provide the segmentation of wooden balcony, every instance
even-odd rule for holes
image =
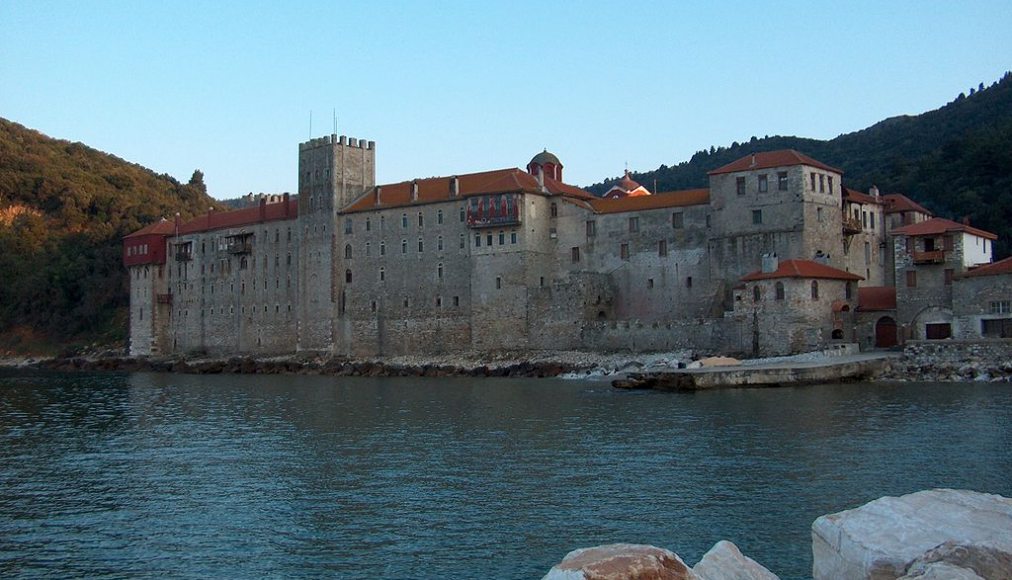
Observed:
[[[915,251],[911,253],[912,257],[913,263],[918,264],[939,264],[945,262],[945,252],[942,250],[936,250],[932,251],[925,251],[921,252]]]
[[[193,258],[192,253],[187,251],[180,251],[175,254],[176,261],[191,261]]]
[[[861,221],[853,217],[844,216],[842,220],[843,230],[844,235],[852,235],[860,233],[863,231]]]
[[[248,239],[234,241],[228,244],[227,251],[232,254],[250,254],[252,251],[252,241]]]

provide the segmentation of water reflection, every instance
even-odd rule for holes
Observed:
[[[786,579],[810,574],[810,523],[815,517],[879,497],[930,487],[966,487],[1010,496],[1012,392],[1006,387],[987,385],[830,385],[808,388],[677,394],[615,392],[604,383],[484,379],[342,379],[328,377],[7,374],[0,381],[0,575],[50,576],[105,575],[421,577],[446,576],[538,577],[571,548],[618,541],[645,542],[672,548],[692,563],[718,539],[727,538]]]

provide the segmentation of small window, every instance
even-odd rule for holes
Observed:
[[[816,175],[814,172],[810,174],[810,179],[811,191],[815,192],[816,188]]]
[[[762,210],[752,210],[752,224],[757,225],[762,224]]]
[[[775,300],[785,300],[785,288],[783,282],[778,281],[775,285]]]
[[[667,245],[667,240],[659,240],[658,245],[658,255],[661,257],[667,256],[668,252]]]
[[[475,234],[475,247],[480,247],[481,245],[481,235],[479,234]]]
[[[588,220],[586,223],[586,234],[588,237],[592,237],[596,235],[596,220]]]
[[[761,291],[760,287],[757,285],[753,287],[753,302],[759,302],[761,299]]]
[[[1006,300],[1001,301],[991,301],[989,305],[991,314],[1007,314],[1012,312],[1012,301]]]
[[[486,245],[490,247],[493,246],[493,234],[490,233],[486,235]]]
[[[693,280],[691,276],[688,276],[686,279],[686,287],[688,288],[692,288],[693,284]]]
[[[402,221],[401,219],[402,224],[402,228],[407,228],[408,226],[408,218],[406,213],[402,214]]]
[[[385,242],[381,241],[379,246],[380,252],[380,256],[385,256]]]
[[[466,241],[466,237],[464,233],[460,233],[459,236],[459,249],[464,249],[465,247]]]
[[[498,236],[499,238],[499,245],[504,245],[505,243],[505,232],[501,231],[500,231]]]
[[[823,174],[819,174],[819,189],[820,193],[824,193],[825,191],[825,175]]]
[[[443,242],[443,238],[444,237],[440,236],[437,239],[437,250],[439,251],[443,251],[444,247]]]
[[[954,274],[954,269],[944,269],[944,285],[948,286],[952,285]]]
[[[459,296],[453,296],[453,306],[455,307],[459,306]]]
[[[853,298],[853,283],[849,281],[845,285],[845,297],[848,301]]]
[[[466,212],[464,207],[462,206],[459,210],[459,220],[462,224],[465,220],[466,216]]]
[[[736,177],[736,190],[738,195],[745,195],[746,180],[744,176]]]
[[[379,270],[379,281],[381,282],[385,281],[385,269],[381,267]]]
[[[654,287],[654,280],[651,278],[647,280],[647,286],[650,290],[651,289]]]
[[[550,206],[550,218],[554,218],[558,217],[558,208],[557,203],[552,202]]]
[[[496,277],[496,287],[497,289],[501,289],[502,284],[501,277]]]
[[[764,193],[768,191],[768,177],[765,173],[758,176],[758,190],[760,193]]]
[[[778,191],[788,191],[788,173],[784,171],[784,172],[777,172],[778,186]]]
[[[422,253],[424,249],[424,243],[422,238],[418,238],[417,243],[417,252]]]
[[[345,220],[344,229],[344,233],[347,234],[352,234],[353,230],[353,222],[351,218],[346,218]]]
[[[439,296],[437,296],[435,302],[437,308],[440,307],[442,307],[442,298]]]
[[[371,231],[371,223],[370,218],[367,217],[365,221],[365,230],[367,231]]]
[[[817,221],[821,223],[822,222],[824,221],[823,208],[819,207],[817,207]]]
[[[418,212],[417,217],[418,226],[419,228],[423,227],[424,223],[423,213],[422,212]]]
[[[629,245],[626,243],[622,243],[620,246],[620,255],[621,259],[625,259],[625,260],[629,259]]]
[[[711,217],[710,215],[706,215],[705,218],[705,224],[706,228],[710,228],[711,226]]]
[[[817,281],[813,280],[811,283],[811,296],[812,300],[819,300],[819,285]]]
[[[442,280],[443,276],[443,265],[444,264],[440,263],[437,266],[437,278]]]
[[[344,253],[345,259],[352,259],[352,252],[353,254],[352,246],[349,244],[345,246],[345,247]]]
[[[953,251],[954,247],[954,241],[952,235],[946,235],[943,239],[943,249],[946,251]],[[985,249],[986,252],[986,246]]]
[[[578,247],[572,247],[571,250],[571,260],[574,264],[575,263],[580,261],[580,248]]]
[[[406,254],[407,250],[407,241],[406,239],[402,239],[402,244],[401,246],[402,250],[402,254]]]
[[[352,282],[352,272],[349,268],[345,273],[345,280],[346,284],[351,284]]]
[[[437,224],[443,224],[443,210],[439,209],[437,213]]]
[[[511,232],[511,237],[510,235],[511,242],[509,243],[513,244],[516,244],[518,239],[517,232],[513,231],[515,232]]]
[[[872,230],[874,230],[876,226],[876,222],[875,215],[876,214],[872,213],[870,215],[870,226]]]
[[[684,216],[683,212],[674,212],[672,215],[672,225],[674,229],[680,229],[684,227]]]
[[[629,232],[635,233],[639,231],[639,217],[629,217]]]

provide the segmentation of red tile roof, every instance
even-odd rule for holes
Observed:
[[[988,276],[997,275],[1008,274],[1012,273],[1012,256],[999,261],[979,266],[968,271],[962,274],[962,277]]]
[[[969,233],[981,237],[996,240],[998,235],[950,220],[942,218],[932,218],[927,220],[895,229],[890,232],[892,235],[898,234],[912,236],[919,236],[938,235],[954,231],[959,231]]]
[[[873,204],[880,205],[885,203],[880,197],[876,197],[853,189],[844,187],[844,200],[852,203],[869,204]]]
[[[897,308],[896,295],[896,288],[893,286],[883,286],[879,287],[858,287],[858,311],[881,311],[894,310]]]
[[[705,204],[709,203],[709,189],[704,188],[660,193],[654,195],[636,196],[630,196],[614,199],[594,198],[589,202],[595,212],[603,214],[656,209],[672,207],[680,207]]]
[[[139,230],[125,236],[124,239],[147,235],[172,235],[175,231],[175,227],[174,222],[162,218],[160,221],[150,224]]]
[[[744,276],[741,280],[745,282],[768,279],[783,278],[808,278],[833,279],[851,281],[863,280],[863,277],[820,263],[808,260],[800,260],[796,259],[780,261],[778,269],[773,272],[765,273],[760,270]]]
[[[886,213],[895,213],[907,211],[913,211],[925,214],[929,216],[934,215],[930,211],[915,202],[908,197],[902,194],[886,194],[881,197],[886,205]]]
[[[761,152],[749,155],[709,172],[709,175],[713,175],[762,169],[800,165],[806,165],[837,173],[843,174],[842,170],[827,165],[794,150],[779,150],[768,152]]]
[[[348,213],[373,210],[379,207],[386,208],[445,201],[452,199],[450,191],[452,177],[435,177],[378,186],[380,190],[380,206],[376,204],[375,189],[371,190],[341,211]],[[542,193],[535,176],[516,168],[509,168],[456,176],[458,180],[459,197],[495,193]],[[586,191],[545,176],[544,183],[548,193],[587,199],[595,197]],[[418,185],[417,201],[411,201],[411,191],[413,183]]]

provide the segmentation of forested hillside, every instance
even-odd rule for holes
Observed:
[[[782,136],[752,138],[746,142],[697,152],[690,160],[671,167],[663,165],[655,171],[633,174],[634,179],[649,188],[656,180],[659,191],[707,186],[707,172],[753,152],[792,148],[844,170],[844,184],[863,191],[874,184],[884,193],[904,193],[943,217],[958,218],[968,216],[974,225],[997,233],[996,258],[1010,255],[1012,236],[1012,76],[1008,72],[1001,80],[986,88],[982,84],[939,109],[919,115],[890,118],[863,130],[843,135],[828,141]],[[588,187],[590,191],[601,195],[615,182],[617,178]]]
[[[174,216],[177,211],[184,218],[220,205],[207,195],[201,171],[195,171],[186,184],[78,143],[54,139],[0,117],[0,350],[35,351],[81,342],[115,343],[124,340],[127,331],[127,283],[121,261],[121,237],[164,216]]]

